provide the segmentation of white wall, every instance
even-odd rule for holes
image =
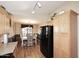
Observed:
[[[58,8],[54,11],[53,11],[52,15],[54,12],[59,12],[65,10],[71,9],[77,12],[78,14],[79,12],[79,2],[78,1],[76,2],[66,2],[65,4]],[[79,14],[78,17],[78,21],[77,19],[78,23],[78,58],[79,56]]]

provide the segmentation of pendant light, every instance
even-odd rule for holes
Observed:
[[[33,8],[32,14],[35,14],[35,9],[37,5],[40,9],[42,5],[39,3],[39,2],[38,0]]]

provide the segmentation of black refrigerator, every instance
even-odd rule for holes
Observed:
[[[41,28],[41,32],[40,45],[40,50],[45,57],[48,58],[52,58],[53,56],[53,26],[42,26]]]

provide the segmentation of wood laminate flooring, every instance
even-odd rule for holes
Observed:
[[[40,50],[40,48],[39,44],[31,47],[17,47],[15,53],[14,51],[15,58],[45,58],[42,54]]]

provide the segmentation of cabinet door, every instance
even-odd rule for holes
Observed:
[[[9,27],[10,26],[9,19],[5,14],[5,25]]]
[[[53,23],[54,28],[54,32],[59,32],[59,16],[58,16],[54,18]]]
[[[68,33],[69,31],[69,17],[68,13],[63,13],[65,14],[59,15],[58,21],[59,19],[59,32],[62,33]]]
[[[4,15],[0,13],[0,34],[3,34],[4,32],[5,26],[4,28],[5,23],[4,20],[5,22],[4,17]]]
[[[5,14],[4,16],[4,22],[5,26],[4,24],[5,30],[5,34],[6,32],[9,33],[10,31],[9,20],[9,19]]]

